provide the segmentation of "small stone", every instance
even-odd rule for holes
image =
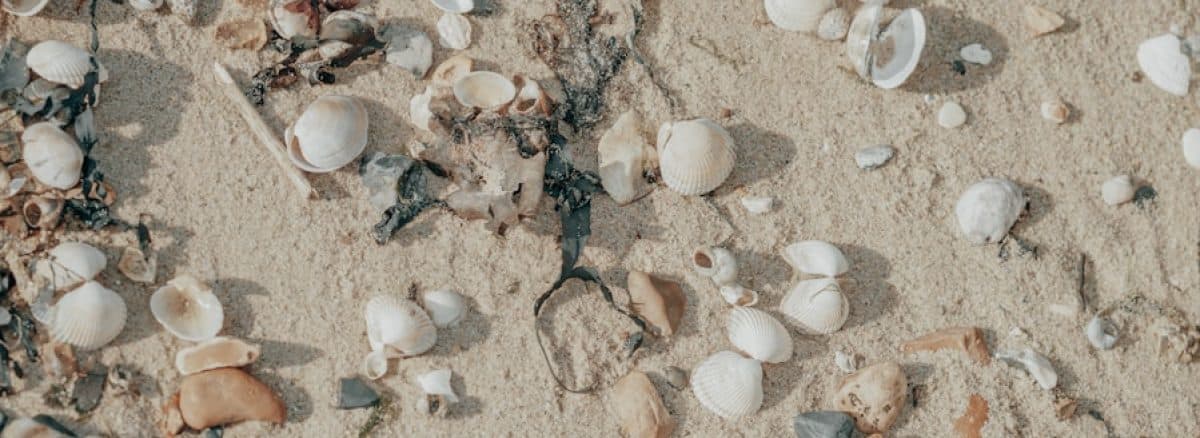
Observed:
[[[647,376],[643,373],[635,370],[623,377],[614,384],[609,401],[610,409],[614,414],[624,436],[637,437],[665,438],[670,436],[676,427],[676,423],[662,403],[661,397]]]
[[[957,128],[965,123],[967,116],[962,106],[956,102],[952,101],[948,101],[943,105],[938,114],[938,121],[939,125],[945,128]]]
[[[1058,100],[1042,102],[1041,107],[1041,114],[1044,119],[1051,121],[1057,124],[1061,124],[1067,121],[1070,115],[1070,109],[1066,104]]]
[[[82,378],[75,383],[72,393],[72,399],[75,411],[81,414],[87,413],[95,409],[98,405],[103,392],[108,373],[108,369],[102,365],[97,365],[97,367],[91,370]]]
[[[1046,357],[1028,348],[1012,351],[1001,351],[996,353],[996,358],[1007,361],[1017,363],[1023,366],[1035,380],[1039,386],[1046,390],[1050,390],[1057,386],[1058,376],[1052,365]]]
[[[979,438],[982,436],[980,431],[987,421],[989,416],[989,410],[987,401],[978,394],[972,394],[969,398],[967,407],[963,415],[956,420],[954,424],[954,430],[963,438]]]
[[[337,404],[337,409],[356,409],[369,407],[377,405],[380,399],[378,393],[359,378],[340,378],[340,385],[339,396]]]
[[[991,52],[978,43],[974,43],[966,46],[960,49],[960,57],[964,60],[968,62],[980,65],[987,65],[991,63],[993,57]]]
[[[205,438],[223,438],[223,430],[224,430],[222,426],[215,426],[205,430],[204,433]]]
[[[1061,16],[1056,13],[1041,7],[1032,5],[1026,5],[1024,9],[1024,16],[1026,25],[1035,37],[1056,31],[1065,24],[1065,20]]]
[[[368,191],[370,204],[381,212],[395,204],[399,196],[399,181],[403,174],[414,164],[413,160],[403,155],[390,155],[379,152],[375,152],[363,157],[359,170],[360,175]]]
[[[1140,208],[1144,208],[1157,197],[1157,191],[1152,186],[1146,185],[1138,188],[1134,193],[1133,202]]]
[[[1108,205],[1113,206],[1128,202],[1133,199],[1135,192],[1135,188],[1131,177],[1127,175],[1120,175],[1105,182],[1102,186],[1101,191],[1103,201]]]
[[[794,419],[794,430],[797,438],[858,438],[864,436],[855,427],[854,419],[845,412],[833,411],[818,411],[798,414]]]
[[[1193,128],[1186,131],[1182,139],[1182,147],[1185,160],[1192,168],[1200,169],[1200,128]]]
[[[687,373],[686,371],[678,367],[673,366],[664,367],[663,373],[669,385],[676,390],[680,390],[686,388],[688,384]]]
[[[888,162],[893,157],[895,150],[889,145],[878,145],[863,148],[855,153],[855,159],[857,166],[864,170],[873,170],[882,166]]]
[[[868,434],[883,433],[893,425],[906,404],[908,390],[906,377],[899,365],[893,362],[885,362],[862,369],[842,379],[832,399],[835,408],[849,414],[855,419],[858,429]]]
[[[752,214],[764,214],[770,211],[774,200],[772,197],[767,196],[763,197],[753,196],[747,196],[741,198],[740,202],[745,209]]]

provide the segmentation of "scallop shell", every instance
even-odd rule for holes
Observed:
[[[36,266],[38,275],[51,281],[55,289],[62,289],[71,287],[82,282],[91,280],[106,267],[107,260],[105,254],[98,249],[88,244],[77,242],[64,242],[49,251],[46,263],[40,263]]]
[[[817,30],[823,16],[830,10],[835,8],[836,4],[835,0],[764,0],[763,4],[770,21],[777,26],[786,30],[805,32],[813,32]]]
[[[793,354],[793,342],[787,329],[776,319],[764,311],[746,307],[737,307],[730,313],[727,326],[729,339],[733,346],[752,358],[763,362],[774,363],[780,363],[788,360]]]
[[[709,119],[696,119],[687,121],[663,124],[658,133],[656,147],[663,181],[671,189],[684,195],[701,195],[712,191],[722,184],[732,173],[736,157],[733,139],[725,129]]]
[[[811,240],[790,244],[783,250],[783,259],[797,271],[807,274],[834,277],[841,275],[847,272],[849,268],[849,262],[841,251],[835,246],[827,242],[816,240]]]
[[[432,3],[438,8],[447,13],[464,14],[471,12],[475,7],[475,0],[432,0]]]
[[[465,74],[454,83],[453,92],[458,102],[464,106],[478,108],[486,110],[497,110],[506,105],[514,99],[517,91],[513,82],[498,73],[486,71],[478,71]]]
[[[284,39],[291,39],[297,36],[311,38],[315,38],[318,34],[320,20],[318,11],[309,0],[272,0],[268,15],[269,20],[274,30]]]
[[[1189,90],[1191,74],[1191,66],[1189,58],[1183,53],[1180,38],[1169,33],[1146,40],[1139,45],[1137,51],[1137,60],[1142,71],[1151,82],[1161,89],[1177,96],[1186,96]]]
[[[598,171],[602,186],[618,205],[623,205],[633,201],[644,191],[645,181],[643,177],[645,158],[652,151],[644,138],[641,129],[641,118],[636,111],[629,111],[622,114],[613,125],[601,137],[597,148],[598,162]]]
[[[747,358],[730,351],[722,351],[714,354],[706,359],[693,370],[691,378],[691,385],[698,402],[707,409],[726,419],[732,419],[753,414],[760,408],[763,400],[762,367],[759,361]]]
[[[242,367],[255,362],[262,355],[260,347],[235,338],[223,337],[216,337],[196,345],[179,350],[175,357],[175,365],[180,374],[184,376],[218,368],[233,367]]]
[[[1186,131],[1182,138],[1182,148],[1185,160],[1191,167],[1200,169],[1200,128],[1193,128]]]
[[[76,89],[83,85],[87,74],[91,68],[91,55],[86,51],[69,43],[56,40],[46,40],[32,47],[26,56],[26,64],[35,73],[42,78],[55,83],[66,85],[71,88]],[[99,68],[99,82],[105,82],[108,75],[105,67],[97,61]]]
[[[22,207],[21,212],[27,225],[32,228],[51,229],[57,226],[62,216],[64,203],[61,199],[49,196],[36,195],[28,198]]]
[[[50,0],[4,0],[1,5],[3,10],[13,15],[25,17],[37,15],[48,4]]]
[[[472,41],[471,37],[472,33],[472,29],[470,21],[462,15],[453,13],[446,13],[436,22],[436,28],[439,35],[439,43],[444,47],[456,50],[463,50],[469,47]]]
[[[724,248],[716,247],[703,247],[694,251],[692,258],[693,268],[700,274],[711,279],[719,286],[730,285],[736,283],[738,272],[736,260],[732,252]]]
[[[164,328],[177,337],[185,340],[197,342],[209,340],[219,332],[223,324],[223,309],[221,303],[209,287],[191,275],[183,274],[169,281],[165,285],[154,292],[150,300],[150,306],[153,316]]]
[[[447,290],[434,290],[428,292],[423,295],[423,302],[424,306],[435,326],[439,328],[445,328],[456,324],[464,318],[467,308],[467,304],[464,298],[459,294],[455,292]]]
[[[880,21],[882,17],[882,2],[876,0],[866,1],[859,10],[851,24],[847,37],[847,53],[861,78],[872,81],[878,87],[888,89],[899,87],[912,74],[919,62],[925,43],[926,26],[923,15],[916,9],[905,9],[880,33]]]
[[[163,4],[163,0],[129,0],[128,4],[135,9],[142,11],[153,11],[159,9]]]
[[[418,376],[417,379],[418,384],[426,395],[442,395],[449,401],[453,403],[458,402],[458,397],[453,391],[451,384],[452,372],[448,369],[439,369]]]
[[[320,173],[331,172],[353,161],[365,148],[368,138],[368,115],[364,107],[356,98],[338,95],[326,95],[320,97],[310,104],[302,115],[285,131],[285,140],[288,146],[288,153],[294,165],[307,172]]]
[[[421,354],[432,348],[436,342],[436,328],[427,314],[414,302],[387,296],[377,296],[368,301],[365,311],[369,344],[373,351],[393,350],[403,356],[413,356]]]
[[[88,281],[76,289],[64,295],[54,306],[50,333],[55,340],[71,345],[83,350],[94,350],[106,345],[118,336],[125,325],[127,313],[126,304],[118,294],[94,281]]]
[[[376,380],[386,375],[389,367],[389,356],[387,352],[381,351],[373,351],[366,356],[363,361],[362,374],[370,380]]]
[[[837,282],[830,277],[810,280],[802,281],[787,292],[780,305],[780,311],[792,320],[807,330],[821,334],[830,334],[840,329],[847,320],[849,313],[849,303]]]
[[[51,187],[64,190],[75,186],[80,180],[83,161],[83,154],[73,137],[63,131],[51,122],[40,122],[26,128],[21,138],[23,145],[23,156],[31,174],[38,182]]]
[[[997,242],[1004,238],[1023,212],[1027,204],[1027,200],[1021,188],[1009,179],[987,178],[967,188],[958,201],[955,210],[961,231],[970,242],[977,244]]]

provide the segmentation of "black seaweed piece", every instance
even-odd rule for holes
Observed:
[[[1146,185],[1138,188],[1135,192],[1133,200],[1138,207],[1143,209],[1157,197],[1157,193],[1155,189],[1148,185]]]
[[[383,213],[383,219],[372,227],[371,235],[379,245],[386,244],[395,232],[412,221],[423,211],[433,206],[441,205],[442,201],[435,199],[427,194],[424,170],[426,169],[425,162],[419,161],[408,168],[400,179],[399,200]]]
[[[285,83],[290,83],[291,78],[302,77],[312,84],[318,83],[331,84],[336,82],[336,75],[328,71],[328,67],[342,68],[350,65],[355,61],[383,50],[387,44],[374,38],[358,46],[357,51],[353,51],[335,59],[300,63],[299,58],[305,52],[319,47],[321,39],[296,36],[289,40],[281,37],[272,31],[272,39],[268,45],[278,51],[287,55],[282,61],[265,67],[254,74],[250,85],[245,88],[243,92],[251,103],[262,106],[269,88]]]
[[[11,361],[8,350],[1,336],[0,338],[0,396],[5,396],[10,394],[13,392],[12,385],[12,381],[9,375],[9,365]],[[2,428],[2,424],[0,424],[0,428]]]
[[[145,257],[149,257],[152,240],[147,226],[143,221],[139,221],[136,227],[136,235],[140,250]]]
[[[35,325],[31,318],[26,317],[19,313],[14,311],[12,315],[11,327],[15,328],[18,339],[25,351],[27,357],[30,362],[38,362],[39,355],[34,338],[36,331]]]
[[[44,414],[37,414],[32,419],[34,421],[69,437],[78,437],[75,433],[52,417]]]
[[[562,84],[565,96],[563,120],[579,131],[588,129],[601,120],[604,107],[603,92],[630,54],[629,47],[621,45],[615,37],[604,38],[594,33],[590,20],[597,15],[599,9],[596,0],[565,0],[558,2],[557,15],[551,20],[544,19],[534,24],[535,40],[535,51],[541,60],[549,66]],[[557,35],[552,28],[559,24],[563,25],[565,35]],[[570,42],[570,46],[561,46],[563,36]]]
[[[109,208],[102,200],[86,199],[68,199],[65,204],[66,211],[81,221],[86,227],[97,230],[110,225],[117,225],[123,228],[130,228],[129,224],[119,218],[113,217]]]

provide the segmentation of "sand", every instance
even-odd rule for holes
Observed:
[[[794,414],[825,408],[841,373],[832,362],[835,350],[902,364],[915,394],[889,436],[950,436],[971,394],[980,394],[992,408],[983,436],[1103,436],[1194,436],[1200,433],[1199,368],[1159,358],[1152,314],[1118,311],[1123,338],[1112,351],[1095,351],[1081,333],[1091,314],[1064,317],[1048,310],[1048,304],[1075,302],[1080,253],[1089,258],[1085,291],[1093,311],[1135,296],[1178,309],[1195,323],[1200,307],[1197,253],[1200,174],[1181,159],[1180,135],[1200,122],[1197,92],[1181,99],[1135,79],[1137,44],[1177,23],[1190,33],[1200,32],[1200,1],[1037,2],[1069,19],[1063,30],[1034,40],[1023,26],[1018,2],[892,1],[922,8],[929,26],[927,51],[917,73],[899,90],[880,90],[851,74],[841,46],[770,26],[758,1],[647,1],[647,27],[637,43],[679,104],[673,109],[639,64],[627,63],[608,94],[606,118],[596,130],[574,139],[573,161],[594,170],[598,135],[626,109],[643,113],[649,131],[664,121],[707,116],[726,126],[737,143],[738,163],[730,179],[709,197],[683,197],[663,188],[626,207],[600,196],[593,209],[593,234],[582,260],[619,288],[629,270],[645,270],[683,283],[689,302],[682,326],[672,339],[653,339],[630,361],[617,357],[630,326],[607,310],[596,292],[576,287],[555,298],[543,327],[570,382],[609,385],[632,368],[648,372],[678,424],[677,436],[788,436]],[[337,378],[355,374],[368,348],[361,308],[372,295],[449,287],[469,297],[472,312],[461,325],[442,331],[431,353],[402,361],[378,385],[391,393],[397,409],[376,428],[377,436],[614,436],[619,428],[606,405],[607,391],[582,396],[555,389],[533,336],[533,302],[558,276],[557,220],[547,199],[539,216],[501,236],[444,212],[428,212],[381,247],[367,233],[376,220],[354,166],[310,179],[322,198],[301,201],[214,86],[209,64],[223,60],[243,84],[268,56],[225,49],[212,42],[217,23],[264,14],[262,5],[201,1],[198,26],[186,26],[176,17],[103,2],[99,7],[101,59],[112,74],[95,117],[103,136],[95,155],[120,195],[115,211],[127,219],[150,213],[161,281],[188,272],[210,283],[226,307],[226,334],[262,344],[262,359],[249,368],[285,398],[290,419],[281,427],[245,423],[226,429],[226,436],[354,436],[371,412],[334,410]],[[689,255],[697,246],[717,244],[733,249],[741,264],[740,280],[763,295],[759,307],[773,312],[793,280],[779,253],[789,242],[824,239],[842,248],[852,264],[847,280],[852,312],[845,328],[829,336],[807,336],[792,328],[797,352],[790,362],[765,367],[765,401],[760,412],[741,420],[724,421],[700,406],[690,391],[669,388],[660,370],[669,365],[690,369],[710,354],[730,347],[723,328],[728,308],[709,281],[690,270]],[[88,418],[43,405],[47,381],[0,400],[3,410],[17,414],[52,413],[90,431],[113,436],[154,436],[159,404],[179,386],[172,355],[187,345],[157,326],[147,307],[154,286],[131,283],[110,267],[100,278],[128,301],[130,324],[113,344],[94,356],[105,365],[126,364],[143,374],[143,397],[109,394]],[[400,152],[422,135],[408,122],[407,101],[425,85],[400,68],[364,66],[350,68],[336,85],[276,90],[261,111],[279,133],[318,95],[334,93],[363,97],[371,116],[369,151]],[[967,243],[959,234],[952,207],[964,188],[986,176],[1011,177],[1031,194],[1031,213],[1013,232],[1038,248],[1036,257]],[[982,367],[956,351],[900,355],[899,343],[938,328],[971,324],[983,329],[993,350],[1029,346],[1049,357],[1059,373],[1059,393],[1080,400],[1078,416],[1063,422],[1054,416],[1055,392],[1041,390],[1024,370],[997,361]],[[476,42],[465,52],[489,69],[544,78],[551,73],[527,47],[526,23],[551,11],[551,1],[500,2],[496,15],[472,18]],[[58,1],[36,18],[9,18],[4,33],[28,41],[55,38],[86,44],[86,15]],[[461,400],[446,419],[416,413],[415,375],[444,366],[452,369]],[[1159,196],[1147,207],[1103,205],[1099,185],[1120,173],[1154,186]],[[439,13],[428,1],[383,1],[373,7],[379,17],[397,17],[432,33]],[[888,143],[898,150],[890,164],[869,173],[854,166],[855,150]],[[960,47],[979,42],[994,53],[991,66],[968,65],[962,77],[950,67]],[[60,238],[98,243],[114,263],[128,236],[74,231]],[[937,108],[951,99],[967,108],[967,125],[949,131],[936,125]],[[1054,97],[1071,105],[1073,116],[1062,126],[1041,119],[1039,105]],[[774,196],[777,208],[767,215],[749,215],[738,202],[745,195]]]

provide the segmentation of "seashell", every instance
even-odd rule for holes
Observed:
[[[150,300],[150,309],[155,319],[168,331],[180,339],[196,342],[205,341],[215,337],[222,327],[224,315],[222,305],[211,289],[196,278],[187,274],[181,274],[153,293]]]
[[[364,358],[362,372],[364,376],[371,380],[376,380],[386,375],[389,367],[389,356],[387,352],[383,350],[377,350],[371,352]]]
[[[178,410],[187,426],[195,430],[203,430],[210,427],[238,423],[245,421],[261,421],[281,424],[286,420],[287,410],[282,400],[266,385],[251,375],[237,368],[220,368],[189,375],[183,378],[178,394]]]
[[[871,146],[861,149],[855,153],[855,161],[857,166],[864,170],[873,170],[883,166],[894,156],[895,149],[889,145],[879,145],[875,146]]]
[[[835,280],[830,277],[810,280],[802,281],[789,290],[780,304],[780,311],[785,315],[805,329],[820,334],[830,334],[840,329],[848,319],[849,311],[849,303]]]
[[[1133,199],[1135,192],[1135,188],[1131,177],[1127,175],[1121,175],[1104,182],[1101,188],[1101,193],[1103,201],[1108,205],[1115,206],[1129,201]]]
[[[269,20],[275,32],[285,39],[291,39],[295,37],[313,38],[317,37],[320,23],[319,11],[310,0],[272,0],[268,15]]]
[[[126,304],[118,294],[93,281],[88,281],[74,290],[62,296],[54,306],[50,334],[57,341],[68,344],[83,350],[94,350],[104,346],[117,337],[124,328],[127,314]]]
[[[883,2],[876,0],[866,1],[859,10],[851,24],[847,37],[847,53],[861,78],[871,81],[880,88],[891,89],[901,86],[913,72],[918,64],[925,44],[926,27],[923,15],[915,8],[905,9],[880,32]]]
[[[348,43],[356,47],[364,45],[375,40],[376,30],[379,26],[378,20],[371,14],[353,10],[338,10],[326,16],[320,25],[319,37],[321,41],[327,41],[334,40]]]
[[[1186,96],[1189,90],[1191,71],[1190,59],[1183,53],[1180,38],[1170,33],[1146,40],[1140,44],[1137,50],[1137,60],[1142,71],[1149,80],[1155,85],[1166,92],[1179,96]]]
[[[906,377],[900,366],[893,362],[884,362],[863,369],[843,378],[833,396],[834,409],[849,413],[855,420],[859,430],[868,434],[883,433],[890,428],[904,408],[908,390]]]
[[[835,366],[842,371],[846,373],[854,373],[859,367],[859,359],[857,355],[853,355],[840,351],[836,351],[834,357]]]
[[[949,101],[943,104],[938,113],[937,120],[939,125],[945,128],[952,129],[963,125],[967,118],[965,111],[961,105],[956,102]]]
[[[261,351],[260,347],[235,338],[223,337],[216,337],[196,345],[179,350],[175,357],[175,365],[180,374],[185,376],[208,370],[229,367],[242,367],[253,363],[260,357]]]
[[[821,39],[831,41],[841,40],[846,36],[850,25],[850,16],[847,10],[839,7],[830,10],[824,14],[820,21],[816,30],[817,36]]]
[[[730,313],[727,325],[729,339],[733,346],[748,356],[761,362],[780,363],[788,360],[793,354],[793,343],[788,331],[780,322],[770,315],[760,310],[746,307],[737,307]]]
[[[436,290],[427,292],[423,296],[423,301],[424,307],[436,327],[440,328],[444,328],[455,325],[461,321],[466,314],[467,304],[464,298],[459,294],[455,292],[447,290]]]
[[[24,146],[22,154],[31,174],[38,182],[56,189],[68,189],[79,183],[83,161],[83,154],[74,138],[60,129],[53,122],[40,122],[27,127],[22,135],[21,140]]]
[[[763,399],[762,374],[762,365],[756,360],[747,358],[730,351],[721,351],[709,356],[692,371],[691,385],[697,400],[707,409],[726,419],[732,419],[752,414],[760,409]]]
[[[1021,188],[1010,180],[997,178],[986,178],[968,188],[958,200],[955,209],[960,228],[967,240],[975,244],[980,244],[998,242],[1005,237],[1026,207],[1027,200]]]
[[[764,214],[770,211],[774,202],[774,198],[767,196],[745,196],[740,199],[740,203],[746,210],[752,214]]]
[[[66,42],[55,40],[47,40],[33,46],[26,55],[26,64],[35,73],[42,78],[51,82],[65,85],[76,90],[84,84],[86,76],[91,71],[91,53]],[[106,68],[97,60],[99,71],[98,82],[106,82],[108,74]]]
[[[159,9],[163,4],[163,0],[129,0],[128,4],[135,9],[142,11],[153,11]]]
[[[403,356],[415,356],[430,350],[436,342],[436,328],[427,314],[415,302],[395,298],[390,296],[376,296],[368,302],[365,311],[369,344],[373,351],[383,351],[386,346]]]
[[[1067,121],[1070,115],[1070,108],[1064,103],[1058,100],[1054,100],[1050,101],[1046,101],[1041,104],[1040,110],[1043,118],[1056,124],[1061,124]]]
[[[517,91],[513,82],[498,73],[486,71],[478,71],[465,74],[454,83],[453,92],[458,102],[464,106],[489,110],[499,110],[514,99]]]
[[[1065,24],[1065,20],[1056,13],[1041,7],[1027,4],[1024,8],[1024,20],[1027,27],[1035,37],[1050,33],[1060,28]]]
[[[990,64],[993,58],[992,53],[980,44],[978,43],[973,43],[961,48],[959,54],[962,59],[967,62],[979,65],[986,65]]]
[[[43,278],[51,281],[54,288],[60,290],[70,288],[82,282],[91,280],[106,267],[107,260],[105,254],[98,249],[88,244],[77,242],[63,242],[48,252],[47,263],[40,263],[36,265],[37,274]]]
[[[716,247],[703,247],[694,251],[692,259],[693,267],[699,274],[709,278],[719,286],[732,284],[736,283],[738,272],[736,260],[732,252],[724,248]]]
[[[672,336],[679,325],[686,307],[687,301],[681,286],[677,283],[655,277],[641,271],[630,271],[627,277],[627,287],[632,310],[652,326],[658,329],[660,334],[667,337]]]
[[[817,411],[802,413],[796,416],[793,421],[793,427],[797,438],[858,438],[863,435],[857,431],[854,419],[848,413],[836,411]]]
[[[409,104],[411,122],[417,127],[426,131],[432,131],[431,121],[434,119],[434,115],[430,107],[434,96],[435,91],[432,86],[426,86],[424,93],[414,95]]]
[[[437,66],[431,75],[432,84],[436,87],[452,87],[460,79],[472,71],[474,62],[472,59],[463,55],[456,55],[447,59]]]
[[[1002,360],[1019,363],[1033,376],[1039,386],[1046,390],[1052,390],[1057,384],[1058,376],[1052,365],[1047,358],[1037,353],[1030,349],[1026,348],[1021,350],[1011,351],[1000,351],[996,353],[995,357]]]
[[[51,229],[57,226],[63,214],[63,200],[47,196],[36,195],[27,199],[23,205],[21,211],[27,225],[32,228]]]
[[[827,242],[816,240],[809,240],[791,244],[784,248],[782,255],[785,261],[796,270],[805,274],[833,277],[839,276],[849,271],[849,262],[841,251],[835,246]]]
[[[452,403],[458,403],[458,397],[454,392],[451,385],[452,371],[448,369],[439,369],[417,376],[417,382],[426,395],[440,395]]]
[[[1090,343],[1096,348],[1102,350],[1107,350],[1113,348],[1119,337],[1116,327],[1109,321],[1097,314],[1090,320],[1085,329],[1085,334]]]
[[[618,205],[625,205],[635,200],[644,193],[646,184],[643,176],[646,155],[654,153],[643,137],[641,126],[641,117],[634,111],[629,111],[622,114],[613,125],[601,137],[598,146],[598,172],[604,189]]]
[[[460,14],[465,14],[470,12],[475,8],[475,4],[474,0],[432,0],[432,3],[438,8],[447,13]]]
[[[539,114],[545,116],[550,114],[551,110],[550,106],[551,102],[547,94],[543,91],[541,86],[536,80],[520,75],[515,75],[512,81],[517,89],[517,93],[510,108],[511,112],[522,115],[535,115]],[[639,132],[640,138],[640,127]]]
[[[817,31],[822,19],[828,11],[835,8],[836,4],[834,0],[764,0],[764,7],[771,22],[780,28],[791,31],[808,32]]]
[[[609,400],[610,410],[616,418],[624,437],[641,437],[664,438],[669,437],[674,431],[676,424],[665,407],[657,390],[644,373],[634,370],[625,375],[614,384]]]
[[[14,420],[6,425],[3,430],[3,437],[7,438],[11,437],[16,438],[62,438],[75,437],[75,434],[69,434],[55,427],[57,422],[53,425],[45,424],[41,422],[36,418],[21,418]]]
[[[758,292],[745,288],[739,284],[733,283],[734,284],[724,285],[719,287],[719,292],[725,301],[730,304],[736,306],[753,306],[757,304],[758,300]]]
[[[472,29],[470,21],[462,15],[453,13],[446,13],[436,22],[436,28],[439,35],[439,42],[443,47],[456,50],[463,50],[469,47],[472,41],[471,37]]]
[[[954,422],[954,429],[959,436],[965,438],[981,438],[982,435],[980,431],[987,422],[989,409],[987,401],[978,394],[973,394],[969,397],[967,406],[963,415]]]
[[[388,63],[402,68],[409,71],[418,78],[424,77],[432,65],[432,58],[433,48],[431,39],[423,32],[416,29],[399,26],[389,26],[382,31],[381,39],[387,43],[385,50],[385,58]]]
[[[906,342],[901,345],[900,350],[904,353],[910,353],[918,351],[935,351],[950,348],[956,348],[962,350],[974,361],[985,366],[991,363],[991,355],[982,333],[977,327],[953,327],[936,331]]]
[[[1200,128],[1193,128],[1186,131],[1182,138],[1182,147],[1185,160],[1191,167],[1200,169]]]
[[[669,188],[684,195],[701,195],[712,191],[722,184],[732,172],[736,157],[733,139],[724,128],[709,119],[695,119],[693,120],[662,124],[658,132],[656,148],[662,179]]]
[[[45,99],[59,93],[59,90],[65,88],[65,86],[50,81],[43,78],[38,78],[28,83],[23,90],[22,95],[27,99],[34,103],[40,104],[45,102]]]
[[[294,165],[307,172],[320,173],[331,172],[353,161],[365,148],[368,138],[368,115],[364,107],[356,98],[338,95],[326,95],[320,97],[310,104],[297,120],[285,131],[285,141],[288,146],[288,153]]]
[[[126,247],[123,251],[117,265],[117,269],[128,278],[132,281],[143,283],[153,283],[156,277],[157,263],[157,257],[152,253],[149,255],[144,254],[139,248],[133,247]]]
[[[37,14],[48,5],[49,0],[3,0],[0,6],[5,11],[13,15],[24,17],[33,16]]]
[[[263,48],[269,39],[267,27],[263,20],[259,18],[250,18],[227,21],[218,25],[214,35],[216,40],[229,49],[243,49],[253,51],[257,51]]]

